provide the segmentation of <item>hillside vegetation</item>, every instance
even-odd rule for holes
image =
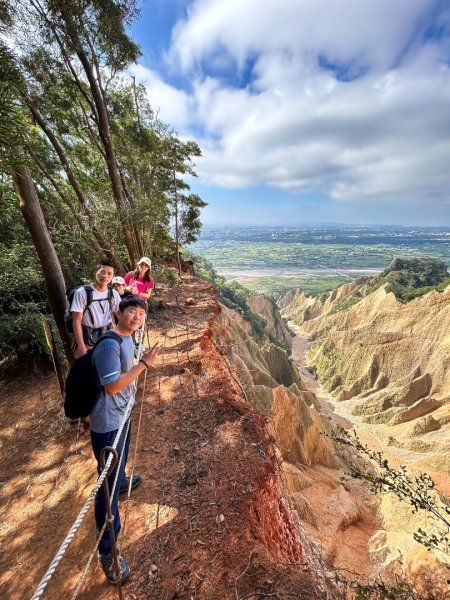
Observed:
[[[204,258],[198,255],[191,255],[195,260],[195,269],[198,276],[212,284],[217,289],[219,301],[228,308],[234,310],[238,313],[250,324],[252,332],[259,341],[263,341],[267,335],[270,342],[283,348],[287,349],[290,344],[288,331],[282,337],[274,330],[267,328],[267,319],[260,313],[255,312],[250,306],[249,302],[251,297],[251,292],[239,283],[235,282],[226,283],[225,278],[217,274],[211,264]],[[273,309],[278,312],[275,302],[271,298],[266,298],[267,304],[272,305]]]
[[[76,283],[91,281],[95,264],[107,258],[120,276],[133,269],[141,256],[149,256],[161,266],[164,256],[177,255],[180,245],[195,242],[201,228],[200,211],[206,204],[197,194],[191,193],[187,177],[195,176],[194,164],[202,152],[196,142],[180,139],[169,124],[162,122],[148,100],[146,88],[130,77],[129,68],[141,54],[140,48],[128,34],[130,25],[139,13],[137,1],[59,2],[44,0],[40,2],[0,2],[0,61],[2,68],[0,87],[0,255],[0,360],[26,357],[34,360],[46,352],[40,322],[42,317],[50,319],[57,328],[68,363],[73,359],[72,342],[64,326],[64,313],[67,307],[66,289]]]
[[[376,288],[386,283],[388,284],[387,291],[394,293],[397,299],[403,302],[407,302],[423,295],[434,289],[441,292],[450,284],[450,278],[446,264],[440,260],[429,258],[423,258],[407,259],[395,258],[386,270],[381,273],[377,279]]]

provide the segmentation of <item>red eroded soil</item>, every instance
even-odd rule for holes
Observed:
[[[213,288],[200,280],[188,277],[182,285],[166,293],[166,308],[155,310],[149,319],[149,343],[160,342],[163,347],[154,371],[149,372],[145,386],[141,383],[133,419],[133,435],[128,464],[130,472],[137,440],[136,469],[144,481],[121,506],[122,522],[127,511],[127,526],[119,544],[132,569],[132,577],[123,590],[127,600],[156,599],[242,599],[257,592],[275,598],[322,598],[312,578],[304,571],[305,556],[288,507],[280,492],[278,466],[266,428],[265,418],[247,405],[224,360],[211,341],[211,326],[219,309]],[[79,435],[64,418],[55,378],[26,377],[22,381],[2,382],[0,390],[0,437],[2,461],[0,467],[0,597],[10,600],[30,598],[95,483],[95,464],[91,451],[88,431]],[[95,541],[93,516],[91,508],[42,596],[53,600],[71,597]],[[78,597],[91,600],[118,598],[116,589],[108,584],[94,558]],[[196,299],[193,306],[184,304],[187,297]],[[137,432],[141,407],[142,415],[139,438]]]

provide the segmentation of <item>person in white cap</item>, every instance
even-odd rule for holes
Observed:
[[[127,289],[126,288],[126,284],[125,279],[119,276],[117,276],[113,278],[112,283],[112,288],[117,291],[121,299],[122,300],[133,295],[132,292]]]
[[[138,262],[136,270],[128,272],[125,277],[124,280],[128,290],[134,295],[146,301],[148,300],[154,288],[154,281],[150,274],[151,266],[151,260],[147,257],[143,256]]]

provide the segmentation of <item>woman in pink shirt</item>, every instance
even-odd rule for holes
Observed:
[[[142,257],[139,261],[136,270],[128,272],[124,278],[127,288],[133,295],[137,296],[146,301],[147,301],[154,287],[154,281],[150,274],[151,266],[151,260],[147,257]]]

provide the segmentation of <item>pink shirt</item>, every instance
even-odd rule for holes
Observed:
[[[124,278],[125,282],[127,286],[133,285],[136,286],[139,291],[139,297],[143,297],[141,295],[142,293],[147,294],[150,290],[154,288],[154,279],[150,276],[150,281],[143,281],[142,277],[135,278],[132,272],[128,272]],[[147,298],[142,298],[145,299]]]

